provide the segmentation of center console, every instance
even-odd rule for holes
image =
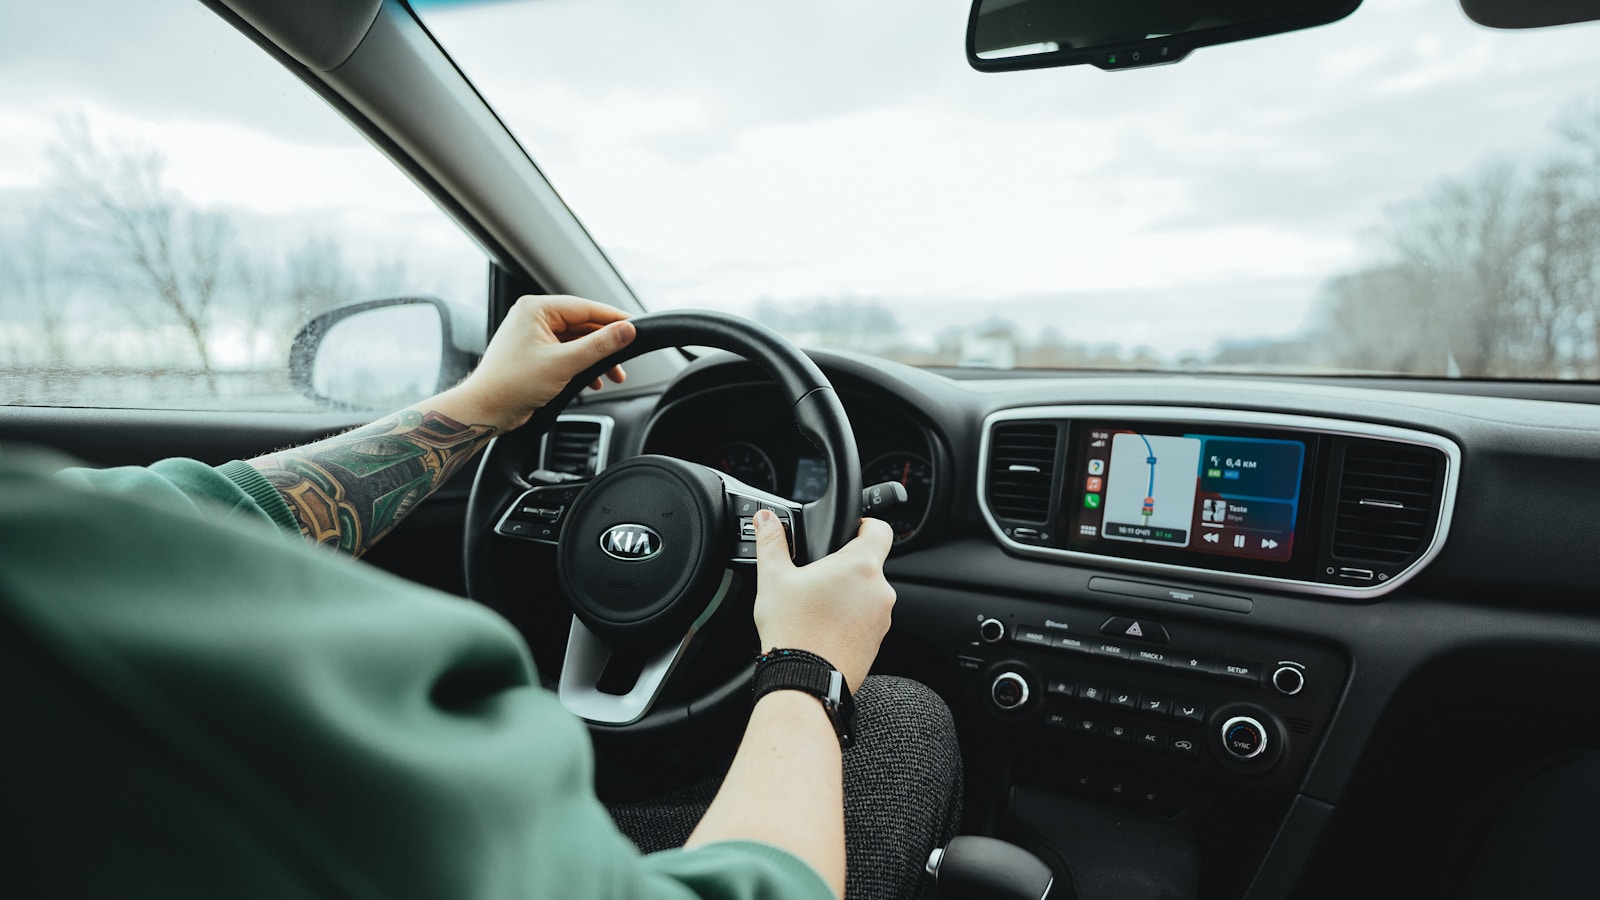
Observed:
[[[1305,642],[1237,633],[1213,626],[1104,608],[1072,607],[1014,601],[997,603],[973,617],[970,635],[956,658],[988,713],[1002,722],[1038,727],[1039,737],[1053,746],[1071,744],[1070,759],[1103,761],[1127,776],[1120,792],[1114,779],[1102,785],[1110,798],[1156,783],[1163,775],[1175,783],[1193,780],[1191,776],[1271,788],[1290,788],[1303,770],[1333,710],[1348,671],[1344,657],[1332,649]],[[1163,589],[1158,584],[1117,581],[1112,587]]]

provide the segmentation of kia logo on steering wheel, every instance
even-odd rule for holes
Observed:
[[[614,558],[629,561],[650,559],[660,552],[662,543],[660,535],[654,530],[641,524],[624,523],[613,526],[602,533],[600,537],[600,546],[603,551]]]

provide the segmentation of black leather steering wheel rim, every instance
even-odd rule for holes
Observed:
[[[525,427],[497,437],[483,454],[468,502],[464,546],[464,560],[468,597],[502,611],[518,600],[494,575],[497,554],[517,552],[528,545],[496,534],[495,525],[510,503],[531,486],[523,475],[537,455],[540,438],[553,427],[559,415],[587,386],[617,364],[655,350],[685,346],[706,346],[735,353],[750,361],[771,378],[791,406],[796,426],[822,455],[828,471],[828,486],[821,497],[802,508],[806,538],[797,548],[797,565],[813,561],[835,550],[855,536],[859,522],[861,487],[860,463],[852,428],[836,393],[817,365],[786,339],[757,323],[723,313],[674,311],[634,317],[637,336],[625,349],[595,364],[574,378],[553,401],[539,409]],[[743,671],[699,697],[671,706],[657,706],[638,722],[617,726],[594,726],[644,731],[685,721],[697,710],[733,699],[750,674]]]

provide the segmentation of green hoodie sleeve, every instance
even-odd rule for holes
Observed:
[[[831,890],[802,860],[774,847],[738,841],[641,857],[592,795],[593,761],[585,727],[538,685],[526,648],[511,625],[477,604],[429,591],[357,562],[283,537],[243,486],[200,464],[157,465],[146,475],[73,472],[50,477],[0,452],[0,679],[0,711],[10,736],[0,802],[23,896],[490,898],[829,898]]]

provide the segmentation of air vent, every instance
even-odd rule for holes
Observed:
[[[1310,735],[1313,730],[1313,722],[1303,718],[1284,716],[1284,722],[1288,725],[1290,732],[1301,735]]]
[[[1048,422],[1000,423],[993,428],[989,447],[987,497],[990,510],[996,518],[1017,522],[1048,523],[1052,493],[1052,481],[1059,444],[1059,426]]]
[[[1440,457],[1436,452],[1410,446],[1354,442],[1346,449],[1331,553],[1339,559],[1390,565],[1405,564],[1417,556],[1428,543],[1438,501]]]
[[[560,419],[545,440],[542,468],[583,477],[588,477],[597,473],[600,462],[603,425],[598,421],[565,419]]]

